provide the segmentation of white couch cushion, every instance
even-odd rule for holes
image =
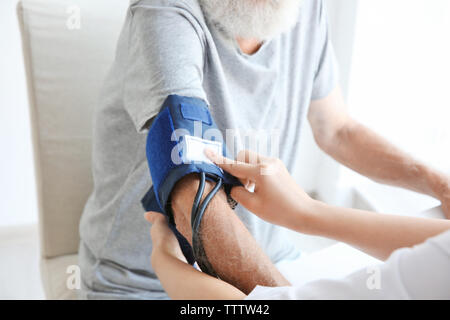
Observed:
[[[77,288],[70,289],[67,285],[68,279],[71,280],[70,276],[78,277],[77,271],[73,271],[69,266],[77,266],[78,263],[77,254],[67,255],[49,259],[42,259],[40,265],[43,284],[47,299],[69,300],[73,300],[77,299]]]

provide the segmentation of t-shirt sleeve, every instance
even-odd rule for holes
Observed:
[[[317,100],[325,97],[337,86],[339,79],[337,63],[332,43],[331,42],[328,21],[325,4],[324,1],[320,1],[320,6],[318,19],[319,37],[317,52],[318,62],[314,80],[311,100]]]
[[[248,296],[247,300],[278,299],[306,300],[311,299],[450,299],[450,230],[412,248],[404,248],[395,251],[385,263],[360,270],[340,280],[320,280],[311,282],[299,287],[283,287],[273,288],[257,286]]]
[[[131,7],[131,19],[129,29],[129,38],[125,69],[126,74],[124,80],[124,105],[136,127],[138,132],[145,132],[151,119],[157,114],[168,95],[175,94],[182,96],[201,98],[206,101],[206,96],[202,86],[203,76],[204,50],[204,36],[200,26],[196,19],[185,9],[175,7],[147,6]]]

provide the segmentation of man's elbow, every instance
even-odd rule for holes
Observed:
[[[328,154],[331,152],[336,142],[335,141],[339,131],[334,128],[329,126],[325,123],[312,123],[312,129],[314,140],[321,150]]]
[[[332,155],[336,153],[339,149],[351,136],[354,131],[356,123],[350,118],[346,119],[346,121],[343,121],[338,124],[328,124],[324,123],[313,125],[313,134],[315,141],[320,148],[327,154]]]

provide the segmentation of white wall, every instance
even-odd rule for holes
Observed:
[[[405,151],[424,162],[450,174],[450,127],[448,123],[450,116],[449,78],[450,70],[450,44],[449,40],[450,22],[450,0],[378,0],[376,1],[361,1],[358,7],[355,41],[350,79],[348,101],[351,115]],[[440,201],[412,192],[378,184],[358,175],[346,173],[348,181],[359,189],[375,206],[379,211],[411,214],[438,205]]]
[[[39,274],[39,263],[38,234],[36,224],[37,219],[36,198],[34,179],[34,172],[30,139],[30,127],[27,96],[20,37],[15,8],[18,0],[0,0],[0,198],[0,299],[42,299],[44,296]]]
[[[30,130],[26,88],[20,38],[15,9],[18,0],[0,0],[0,132],[0,226],[36,223],[37,219],[36,198],[34,180],[34,172],[30,139]]]

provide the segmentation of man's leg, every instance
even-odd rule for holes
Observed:
[[[242,222],[228,205],[225,192],[221,190],[211,201],[204,215],[200,228],[200,235],[206,255],[210,263],[220,278],[238,288],[246,294],[250,293],[256,285],[269,286],[283,286],[290,285],[262,250]],[[171,200],[176,225],[178,229],[192,245],[192,235],[190,223],[192,204],[200,182],[196,175],[189,175],[177,183],[172,193]],[[209,181],[205,186],[204,197],[214,186]]]

